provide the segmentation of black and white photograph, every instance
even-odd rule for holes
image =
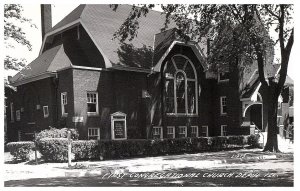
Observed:
[[[227,4],[214,2],[190,1],[167,2],[136,1],[119,4],[95,2],[67,1],[69,5],[56,1],[46,2],[4,1],[1,8],[3,12],[3,39],[1,55],[4,59],[2,100],[3,108],[3,165],[2,170],[4,187],[199,187],[282,187],[295,188],[294,176],[294,81],[298,75],[294,43],[295,11],[294,1],[266,3],[262,2],[232,2]]]

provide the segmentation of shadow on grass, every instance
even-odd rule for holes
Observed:
[[[7,181],[5,183],[5,187],[24,186],[48,187],[53,186],[92,187],[101,187],[105,186],[116,187],[137,186],[135,187],[143,186],[154,187],[158,186],[183,187],[187,186],[191,187],[251,187],[253,186],[264,187],[268,186],[273,187],[292,187],[294,184],[294,175],[293,171],[267,170],[261,170],[229,169],[211,169],[207,170],[191,168],[186,168],[174,170],[160,171],[157,173],[174,173],[179,174],[198,173],[198,176],[191,177],[171,178],[138,178],[130,177],[130,174],[127,175],[121,178],[114,177],[110,178],[103,178],[103,176],[77,177],[48,178],[42,179],[40,178],[34,179]],[[232,176],[224,176],[225,173],[232,173]],[[220,173],[223,173],[222,177]]]

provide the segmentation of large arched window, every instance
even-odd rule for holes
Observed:
[[[198,115],[197,101],[198,103],[197,92],[197,77],[195,68],[191,61],[186,57],[182,55],[174,55],[166,64],[164,68],[165,83],[164,96],[166,112],[169,114],[177,114],[194,115]]]

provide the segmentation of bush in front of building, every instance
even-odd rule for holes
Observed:
[[[187,138],[165,139],[140,139],[118,140],[78,140],[72,141],[72,152],[75,160],[94,159],[98,160],[107,159],[119,159],[133,157],[150,156],[154,156],[170,154],[192,153],[210,151],[215,151],[236,148],[241,148],[250,145],[250,146],[257,145],[258,139],[253,139],[253,136],[220,136],[218,137],[199,137]],[[44,138],[39,140],[37,145],[45,161],[52,162],[63,162],[67,161],[68,140],[65,138]]]
[[[75,141],[72,141],[72,153],[74,154],[75,160],[92,159],[99,159],[99,154],[98,141],[96,140],[79,140]]]
[[[260,135],[258,134],[253,134],[249,136],[248,137],[248,145],[249,145],[254,148],[260,147],[259,142]]]
[[[248,136],[244,136],[240,135],[238,136],[225,136],[209,137],[209,141],[210,149],[213,150],[219,150],[232,148],[243,147],[247,145],[248,143]]]
[[[42,155],[42,158],[47,162],[66,162],[68,159],[68,139],[66,138],[42,138],[37,141],[37,146],[39,150],[39,151]]]
[[[29,160],[31,152],[32,152],[35,147],[35,146],[34,142],[30,141],[25,141],[23,142],[11,142],[6,145],[7,148],[12,156],[13,156],[15,161],[24,161]]]
[[[75,129],[71,129],[65,128],[59,129],[51,127],[49,128],[51,129],[47,129],[40,131],[42,132],[37,133],[36,138],[38,140],[45,138],[67,138],[68,130],[72,131],[71,132],[71,139],[74,140],[78,140],[79,135],[77,130]]]

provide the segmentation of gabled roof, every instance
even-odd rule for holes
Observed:
[[[65,54],[64,50],[63,45],[59,45],[59,46],[54,47],[46,51],[29,64],[23,69],[14,76],[10,81],[11,84],[16,86],[21,82],[27,81],[35,78],[40,76],[44,74],[50,74],[57,71],[58,70],[68,67],[72,65],[71,62],[66,54]]]
[[[86,5],[80,5],[76,8],[68,15],[57,24],[46,35],[46,37],[57,33],[65,27],[77,21],[83,26],[99,50],[103,55],[106,62],[106,67],[132,67],[149,69],[152,67],[151,60],[148,65],[144,65],[140,66],[135,63],[126,63],[120,58],[120,54],[124,53],[124,52],[118,39],[113,40],[113,35],[119,28],[128,16],[132,7],[131,5],[119,5],[117,10],[113,11],[107,4],[88,4]],[[164,26],[165,16],[161,14],[161,12],[150,10],[146,17],[142,16],[139,20],[139,24],[138,35],[131,41],[126,41],[125,44],[129,44],[132,49],[131,51],[142,52],[146,49],[151,50],[151,54],[153,54],[154,35],[161,32],[161,30]]]
[[[246,84],[246,85],[242,91],[241,98],[242,99],[250,98],[256,91],[258,87],[259,89],[260,87],[259,74],[257,69],[256,69],[251,76]],[[272,64],[265,67],[265,76],[267,77],[279,75],[278,74],[280,68],[280,64]],[[286,76],[285,86],[293,86],[294,83],[292,79],[288,76]]]

